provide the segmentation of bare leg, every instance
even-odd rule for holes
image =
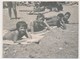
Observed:
[[[33,25],[32,21],[30,25],[31,33],[34,33]]]
[[[17,18],[17,12],[15,8],[14,11],[15,18]]]
[[[12,14],[11,9],[12,8],[8,8],[9,10],[8,9],[9,12],[9,16],[11,21]]]
[[[13,10],[16,20],[17,18],[17,13],[16,6],[16,2],[11,3],[13,4]]]

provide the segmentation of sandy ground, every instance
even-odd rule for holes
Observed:
[[[44,36],[41,40],[39,44],[34,43],[21,45],[22,44],[15,45],[3,44],[3,57],[6,58],[78,58],[78,6],[64,6],[63,5],[64,9],[65,10],[61,11],[63,13],[67,12],[67,11],[71,13],[71,16],[69,20],[70,24],[67,24],[67,29],[65,30],[63,30],[59,28],[54,28],[53,31],[50,31],[44,35]],[[18,20],[23,20],[27,22],[28,24],[32,21],[36,19],[36,15],[28,15],[28,12],[21,12],[18,10],[29,10],[32,8],[23,7],[24,6],[20,7],[18,7],[17,6],[18,16],[21,17],[21,19],[15,20],[16,19],[10,20],[9,21],[8,10],[9,9],[3,9],[3,30],[7,30],[15,27],[16,22],[20,21]],[[54,12],[50,12],[43,14],[46,16],[44,17],[49,17],[57,15],[59,13],[61,12],[55,12],[53,11]]]

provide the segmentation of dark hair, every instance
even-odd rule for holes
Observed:
[[[70,12],[66,12],[65,15],[68,14],[70,18],[71,13]]]
[[[44,19],[45,18],[43,14],[39,13],[37,16],[37,21],[39,17],[42,17],[43,19],[42,19],[44,22]]]
[[[62,17],[60,18],[64,17],[63,13],[59,13],[57,16]]]
[[[17,29],[19,29],[20,26],[22,26],[26,28],[27,30],[27,25],[25,21],[19,21],[18,23],[17,21],[16,28]]]
[[[10,31],[14,31],[19,29],[20,26],[24,26],[27,30],[27,26],[26,22],[22,21],[19,21],[18,23],[17,21],[16,28],[10,29]]]

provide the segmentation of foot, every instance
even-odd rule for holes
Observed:
[[[16,18],[10,18],[13,19],[21,19],[18,17],[14,17]]]
[[[20,19],[20,17],[15,17],[15,19]]]

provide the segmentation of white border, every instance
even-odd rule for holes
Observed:
[[[0,1],[0,59],[2,56],[2,23],[3,25],[2,16],[3,18],[2,9],[2,1]]]
[[[5,1],[79,1],[79,11],[80,9],[80,0],[0,0],[0,58],[2,58],[2,53],[3,49],[1,48],[3,47],[2,44],[2,35],[3,23],[3,12],[2,9],[3,11],[2,4],[3,6],[2,2]],[[79,46],[77,47],[79,47],[78,51],[79,55],[78,57],[80,58],[80,50],[79,52],[80,48],[80,43],[79,43],[80,41],[79,39],[78,45],[79,44]],[[80,33],[80,27],[79,28],[78,32],[79,30],[79,35]],[[79,36],[78,38],[80,39],[80,35]],[[60,59],[64,59],[64,58],[62,58]],[[68,59],[66,57],[65,59]],[[80,20],[78,21],[80,22]],[[79,27],[80,25],[79,23]],[[71,59],[70,57],[69,59]],[[80,15],[80,12],[79,13]],[[80,18],[79,17],[79,19],[80,19]],[[54,59],[55,59],[55,58],[54,57]],[[72,59],[73,59],[73,58],[72,57]],[[75,58],[74,57],[74,59],[75,59]]]

